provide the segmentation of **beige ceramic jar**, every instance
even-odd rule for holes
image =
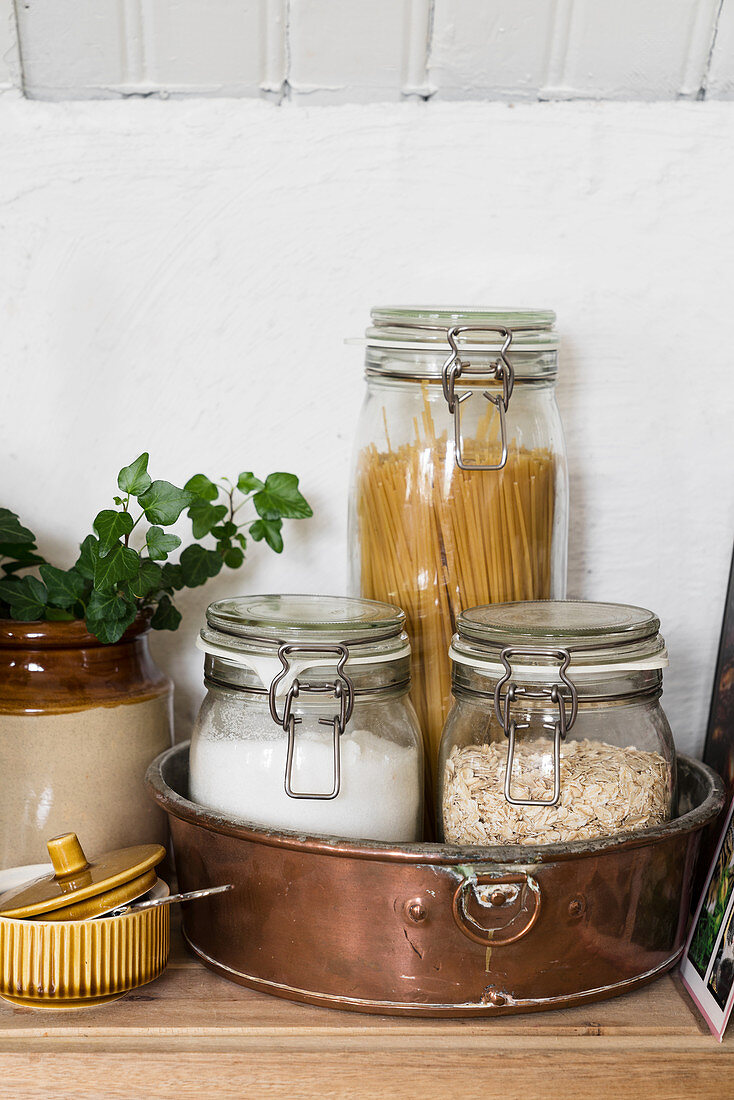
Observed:
[[[139,619],[115,645],[104,645],[87,632],[83,622],[21,623],[0,619],[0,868],[47,860],[45,838],[74,829],[88,852],[94,853],[130,845],[166,841],[165,817],[146,795],[143,780],[148,763],[172,742],[172,683],[153,663],[149,652],[147,623]]]

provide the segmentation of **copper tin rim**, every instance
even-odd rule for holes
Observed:
[[[550,863],[613,851],[626,851],[695,831],[710,823],[722,808],[724,793],[723,782],[715,771],[701,762],[679,753],[677,759],[679,772],[694,773],[703,787],[702,796],[698,804],[667,823],[649,828],[632,831],[623,838],[613,837],[538,846],[508,845],[489,847],[452,845],[429,843],[395,845],[376,841],[359,842],[339,837],[313,836],[291,831],[277,831],[247,823],[192,802],[170,787],[163,777],[170,759],[181,754],[191,743],[185,742],[168,749],[153,761],[146,774],[146,783],[152,796],[162,808],[180,819],[221,835],[248,840],[269,846],[299,851],[307,850],[337,857],[399,863],[455,865],[467,863],[527,864]]]

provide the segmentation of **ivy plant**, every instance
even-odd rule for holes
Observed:
[[[234,483],[225,477],[216,482],[204,474],[194,474],[181,489],[164,480],[153,480],[148,472],[149,453],[144,453],[119,472],[113,506],[99,511],[71,569],[62,569],[48,562],[38,551],[36,537],[9,508],[0,508],[0,616],[22,621],[84,620],[90,633],[106,644],[118,641],[140,613],[147,614],[153,629],[176,630],[182,617],[175,603],[177,591],[198,587],[227,567],[234,570],[243,566],[248,540],[263,541],[278,554],[283,550],[283,519],[303,519],[313,515],[294,474],[282,472],[270,473],[263,482],[251,472],[242,472]],[[183,544],[180,537],[165,529],[176,523],[184,510],[191,521],[193,540],[182,549],[176,562],[170,557]]]

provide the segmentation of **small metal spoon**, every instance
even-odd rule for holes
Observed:
[[[234,888],[232,883],[218,886],[206,888],[199,890],[165,896],[137,902],[126,905],[112,911],[108,916],[119,916],[172,903],[193,900],[225,892]]]

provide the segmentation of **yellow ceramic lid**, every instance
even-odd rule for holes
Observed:
[[[165,857],[165,849],[160,845],[144,845],[117,850],[104,854],[91,862],[87,860],[75,833],[67,833],[49,840],[47,846],[55,872],[0,896],[0,914],[6,917],[19,918],[37,917],[62,909],[67,913],[72,909],[74,917],[64,919],[86,919],[139,897],[141,893],[141,877],[149,878],[148,873]],[[103,902],[101,896],[112,892],[114,899],[112,907]],[[82,905],[88,899],[95,899],[87,905]]]

